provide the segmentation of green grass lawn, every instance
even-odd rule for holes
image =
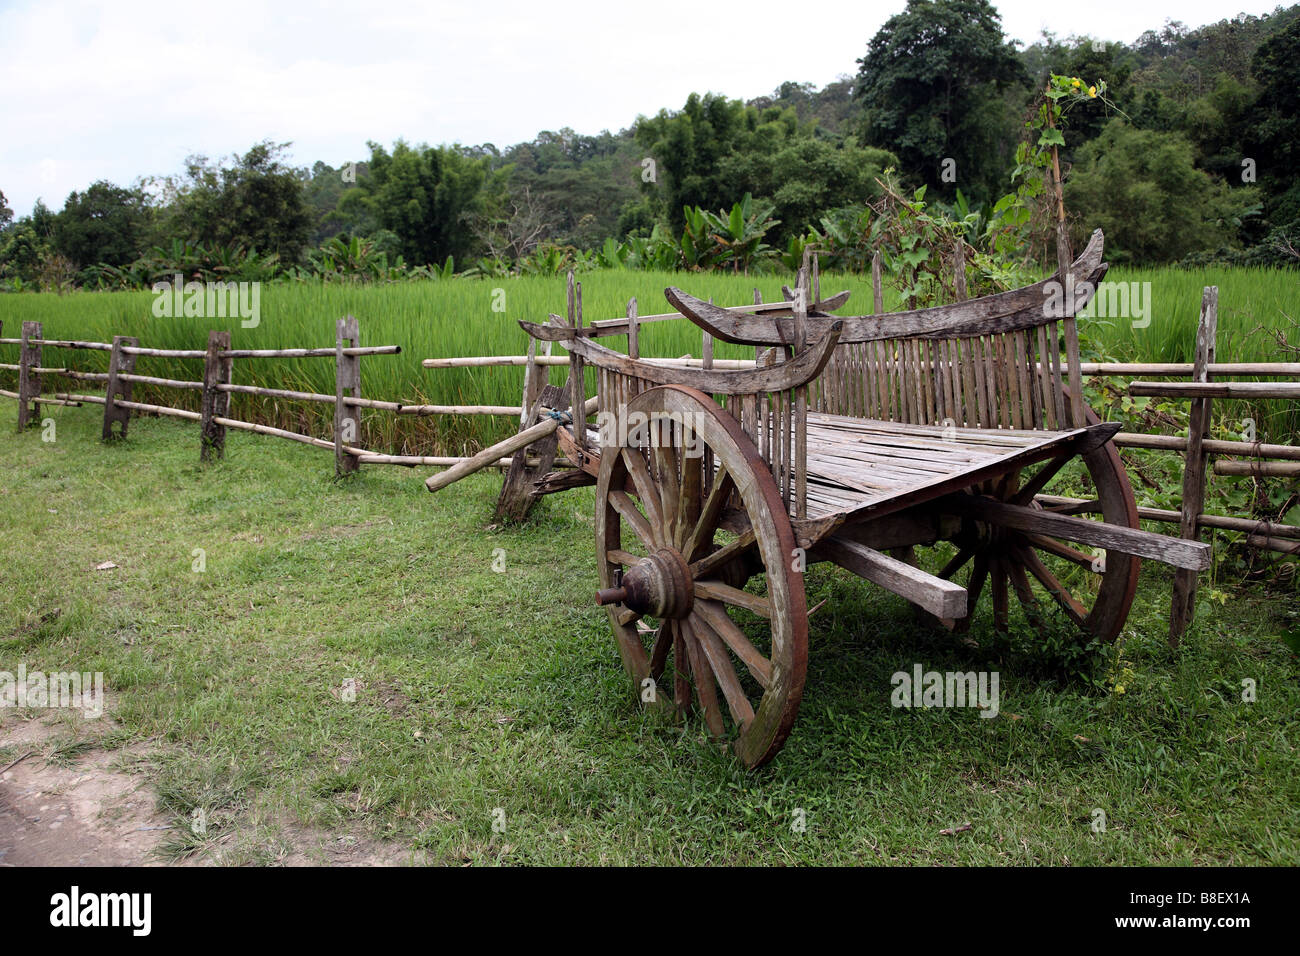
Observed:
[[[800,718],[783,753],[754,774],[705,738],[698,720],[680,726],[638,713],[602,610],[596,609],[591,490],[549,498],[524,528],[487,528],[500,478],[485,473],[431,497],[417,472],[376,467],[336,484],[329,453],[268,438],[231,433],[225,462],[200,469],[195,426],[156,419],[134,420],[126,443],[100,444],[98,409],[55,409],[57,442],[13,432],[13,403],[0,404],[0,669],[103,671],[117,728],[101,740],[109,748],[149,740],[150,758],[134,763],[179,825],[202,807],[210,824],[202,842],[180,825],[166,855],[203,854],[235,833],[247,861],[270,860],[273,827],[284,822],[394,840],[442,863],[1298,864],[1300,857],[1300,757],[1297,753],[1297,660],[1282,641],[1291,597],[1246,590],[1200,609],[1197,625],[1175,652],[1165,642],[1171,579],[1149,564],[1123,643],[1088,679],[1028,638],[992,635],[986,609],[973,629],[978,648],[918,624],[902,601],[824,564],[808,572],[809,603],[831,598],[812,624],[809,677]],[[1001,676],[1001,715],[984,720],[973,710],[894,710],[890,675],[918,663],[935,670],[997,669]],[[0,766],[18,755],[3,746],[6,714],[0,714]],[[1241,701],[1245,678],[1257,682],[1258,702]],[[1105,811],[1106,832],[1093,832],[1094,809]],[[194,572],[195,549],[205,550],[206,571]],[[506,571],[491,569],[502,548]]]

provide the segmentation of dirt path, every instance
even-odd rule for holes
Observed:
[[[30,755],[0,775],[0,865],[24,866],[83,865],[128,866],[151,863],[151,853],[166,836],[167,820],[154,810],[154,796],[141,788],[140,778],[112,769],[123,751],[88,750],[65,762],[48,759],[51,741],[67,731],[57,723],[8,716],[0,729],[0,742]]]
[[[326,832],[294,825],[245,828],[231,844],[215,847],[181,861],[165,858],[155,851],[171,836],[174,821],[156,810],[157,803],[143,776],[120,770],[125,759],[147,753],[142,744],[107,751],[93,745],[98,734],[110,729],[108,717],[90,723],[65,715],[28,717],[0,711],[0,745],[11,749],[12,755],[0,761],[1,768],[18,758],[17,763],[0,773],[0,866],[98,866],[219,865],[224,862],[269,862],[281,865],[398,866],[424,861],[405,847],[347,834]],[[58,754],[73,732],[85,748]]]

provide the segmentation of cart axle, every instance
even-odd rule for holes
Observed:
[[[628,568],[622,575],[619,587],[603,589],[597,592],[596,601],[598,605],[621,604],[638,613],[655,617],[677,619],[689,616],[694,603],[694,583],[688,566],[681,553],[671,548],[662,548]]]

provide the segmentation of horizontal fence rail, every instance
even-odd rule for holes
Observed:
[[[359,432],[358,408],[411,416],[450,415],[519,416],[521,406],[408,404],[360,397],[359,359],[364,356],[399,355],[400,345],[360,346],[357,321],[351,317],[339,320],[334,348],[229,349],[229,333],[210,332],[208,349],[168,349],[143,347],[132,338],[119,336],[112,343],[42,338],[41,322],[24,322],[22,338],[0,338],[0,345],[19,345],[19,363],[0,363],[0,370],[18,372],[19,391],[0,389],[0,396],[18,400],[20,431],[33,423],[35,409],[42,405],[76,407],[95,405],[104,407],[104,439],[125,436],[131,412],[200,422],[202,429],[201,460],[223,457],[225,430],[230,429],[277,437],[336,452],[336,474],[354,471],[359,464],[454,467],[472,459],[461,456],[407,455],[385,454],[358,447],[345,438]],[[282,428],[239,420],[226,414],[231,393],[336,406],[335,440],[323,439]],[[261,359],[334,358],[336,363],[336,395],[231,383],[234,359]],[[174,379],[135,372],[136,358],[204,359],[204,380]],[[43,348],[109,352],[109,372],[89,372],[41,363]],[[200,411],[134,400],[132,385],[197,392],[202,396]],[[44,377],[106,384],[105,395],[64,392],[41,393]],[[487,467],[507,467],[510,460],[492,461]]]

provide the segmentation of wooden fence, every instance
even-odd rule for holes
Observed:
[[[200,423],[200,461],[224,457],[225,439],[228,428],[282,438],[335,452],[335,474],[342,475],[356,471],[362,464],[453,466],[467,460],[461,457],[393,455],[370,451],[355,445],[362,409],[417,416],[450,414],[518,416],[520,408],[512,406],[447,406],[403,403],[363,398],[360,393],[360,361],[363,356],[396,355],[402,350],[396,345],[361,347],[359,320],[351,316],[337,320],[335,347],[261,350],[231,349],[229,331],[209,331],[206,350],[142,348],[135,337],[115,336],[112,343],[45,339],[41,322],[23,322],[20,338],[0,338],[0,345],[18,345],[18,363],[0,363],[0,369],[18,372],[18,391],[0,390],[0,395],[17,400],[20,432],[39,420],[40,406],[103,406],[103,440],[125,437],[132,412],[179,418]],[[334,358],[337,381],[334,394],[312,393],[233,383],[234,360],[307,357]],[[333,440],[231,418],[229,414],[231,394],[245,394],[335,405]],[[204,360],[203,380],[175,380],[137,373],[136,362],[141,356]],[[200,411],[134,401],[131,390],[135,384],[201,392]],[[107,372],[81,371],[59,365],[44,366],[43,359],[48,349],[108,352]],[[49,378],[105,384],[104,395],[54,390],[48,395],[43,390]],[[493,463],[497,467],[509,466],[509,458]]]

